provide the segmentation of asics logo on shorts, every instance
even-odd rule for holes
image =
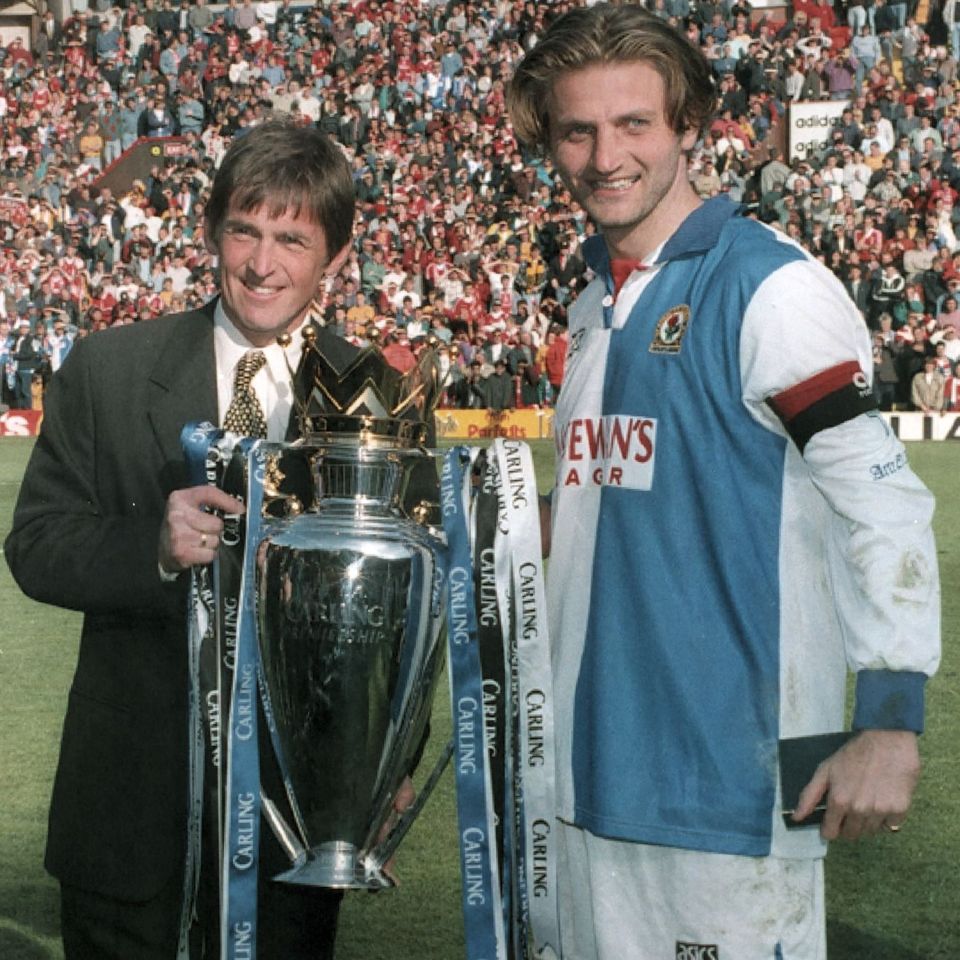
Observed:
[[[719,951],[717,945],[707,945],[681,942],[677,941],[676,946],[675,960],[719,960]]]

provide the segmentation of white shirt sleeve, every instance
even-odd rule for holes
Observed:
[[[940,612],[938,567],[932,527],[934,497],[909,467],[904,446],[877,412],[851,412],[851,418],[831,423],[812,435],[803,448],[803,461],[811,482],[830,507],[824,538],[826,570],[843,635],[848,666],[858,673],[858,702],[854,722],[856,726],[911,727],[922,712],[922,680],[937,669],[940,647]],[[817,398],[816,385],[833,369],[846,369],[857,363],[865,386],[873,376],[867,328],[836,278],[814,260],[803,260],[779,269],[758,289],[746,312],[741,334],[740,359],[744,403],[755,418],[773,431],[786,432],[770,402],[787,391],[802,398],[809,383],[813,399]]]

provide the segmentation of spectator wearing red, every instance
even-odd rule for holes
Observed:
[[[871,260],[879,258],[882,250],[884,240],[882,232],[876,227],[874,216],[865,213],[862,226],[854,230],[854,246],[862,263],[867,263]]]
[[[456,301],[449,316],[451,328],[456,332],[465,331],[472,337],[487,319],[487,311],[483,302],[477,293],[476,286],[473,281],[466,281],[463,286],[463,296]]]
[[[546,339],[546,350],[544,358],[545,371],[553,394],[553,402],[556,403],[563,383],[568,345],[568,337],[566,328],[554,324],[548,332]]]
[[[384,336],[382,352],[384,357],[390,365],[402,373],[406,373],[416,366],[416,358],[406,337],[392,333]]]

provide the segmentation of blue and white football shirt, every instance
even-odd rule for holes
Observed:
[[[902,446],[871,407],[872,364],[866,328],[836,278],[795,244],[720,198],[703,204],[616,294],[602,237],[586,241],[585,255],[596,276],[571,309],[567,369],[556,415],[557,467],[549,593],[557,706],[559,815],[603,837],[745,855],[816,855],[823,851],[816,831],[784,831],[777,808],[777,739],[842,729],[846,668],[857,672],[857,726],[921,729],[924,681],[937,665],[939,645],[938,576],[930,524],[933,498],[908,468]]]

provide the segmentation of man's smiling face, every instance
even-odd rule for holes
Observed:
[[[222,299],[226,314],[238,331],[256,346],[267,346],[280,334],[298,327],[332,264],[324,229],[302,213],[287,211],[276,217],[270,215],[268,203],[251,211],[239,211],[232,206],[228,209],[218,241],[213,248],[220,258]]]

